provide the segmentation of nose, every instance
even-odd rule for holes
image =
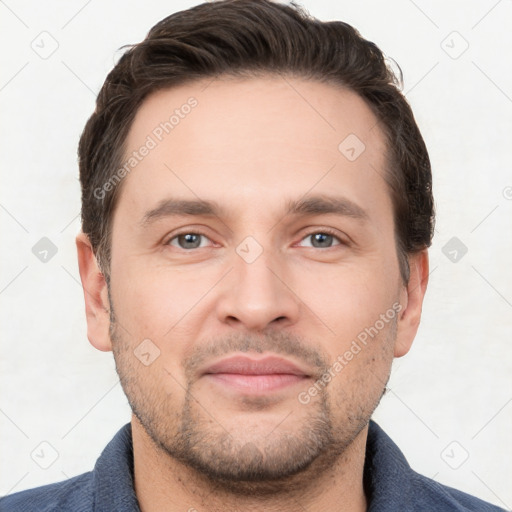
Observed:
[[[291,326],[298,321],[300,306],[300,299],[294,294],[291,273],[283,261],[279,262],[269,251],[263,251],[254,261],[246,260],[237,253],[233,258],[233,269],[222,283],[222,288],[219,292],[217,304],[217,314],[220,321],[234,328],[253,331],[261,331],[266,328]]]

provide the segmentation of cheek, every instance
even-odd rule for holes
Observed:
[[[179,321],[186,312],[179,293],[174,297],[163,279],[155,279],[148,273],[139,272],[136,279],[112,279],[113,298],[117,324],[116,363],[124,369],[123,374],[131,396],[140,403],[150,395],[156,400],[165,400],[165,397],[180,396],[180,390],[186,388],[186,381],[181,365],[190,335],[185,333]]]
[[[157,283],[153,283],[149,277],[146,280],[142,274],[135,279],[124,278],[115,280],[113,275],[112,284],[112,300],[118,322],[135,338],[160,338],[165,331],[165,326],[170,322],[171,318],[167,318],[168,314],[168,307],[167,298],[164,292],[164,287]]]
[[[365,337],[354,338],[344,347],[344,351],[337,356],[336,362],[332,367],[333,376],[328,391],[328,398],[333,411],[337,411],[334,415],[343,425],[343,419],[349,417],[358,422],[364,422],[366,418],[370,417],[381,398],[390,374],[393,357],[394,324],[391,322],[379,330],[372,326],[362,331]]]
[[[379,322],[378,327],[382,328],[380,318],[387,313],[389,318],[394,318],[395,313],[392,307],[399,297],[398,270],[390,272],[383,261],[379,261],[375,258],[360,265],[351,265],[327,266],[296,273],[296,293],[307,306],[306,310],[311,311],[316,320],[321,322],[331,334],[334,341],[328,349],[333,356],[343,352],[346,346],[361,333]]]
[[[324,333],[318,340],[323,346],[330,360],[330,379],[328,395],[332,407],[339,411],[341,416],[352,414],[362,418],[373,410],[381,395],[388,378],[393,357],[393,345],[395,334],[395,323],[397,319],[396,305],[399,298],[398,273],[384,270],[386,262],[374,259],[365,265],[346,267],[341,266],[336,269],[325,271],[321,279],[302,278],[299,286],[304,301],[315,315],[315,322],[321,319],[320,327]]]
[[[181,283],[179,275],[170,275],[169,269],[165,272],[147,265],[125,263],[117,266],[116,271],[112,273],[112,296],[117,317],[138,332],[162,336],[180,318],[189,301],[188,297],[193,294],[192,288],[185,283]]]
[[[218,272],[213,267],[182,270],[162,265],[145,264],[136,262],[130,266],[128,261],[116,267],[116,274],[112,273],[112,297],[117,320],[131,336],[126,336],[134,346],[149,338],[161,351],[161,360],[165,365],[176,369],[195,339],[199,336],[201,328],[205,321],[205,315],[211,314],[211,296],[206,297],[219,279]]]

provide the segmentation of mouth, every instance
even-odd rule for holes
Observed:
[[[216,385],[238,392],[246,394],[264,394],[285,389],[303,382],[312,376],[309,372],[291,361],[277,356],[266,356],[258,359],[240,355],[236,355],[223,359],[212,364],[203,370],[202,375]]]

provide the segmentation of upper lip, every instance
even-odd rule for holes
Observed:
[[[222,359],[207,366],[201,373],[204,374],[210,374],[227,373],[232,374],[255,375],[288,374],[303,376],[309,376],[310,374],[291,361],[277,356],[267,356],[257,359],[242,355],[236,355]]]

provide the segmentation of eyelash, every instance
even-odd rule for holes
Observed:
[[[332,236],[340,243],[333,246],[325,248],[321,248],[311,247],[309,248],[316,249],[325,249],[323,250],[331,249],[339,245],[349,245],[347,241],[345,241],[338,236],[335,231],[328,228],[323,229],[318,229],[310,232],[306,234],[302,237],[300,241],[302,241],[307,238],[315,234],[324,234]],[[176,239],[181,235],[192,234],[201,236],[210,239],[207,235],[200,231],[193,231],[189,230],[174,234],[164,245],[169,245],[170,247],[172,241]],[[185,249],[178,247],[177,248],[187,252],[194,250],[195,249]]]

